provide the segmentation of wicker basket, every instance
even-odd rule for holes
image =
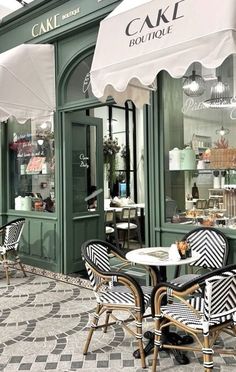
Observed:
[[[223,149],[213,148],[212,150],[211,148],[210,163],[210,168],[213,169],[236,169],[236,150],[235,148],[231,148]]]

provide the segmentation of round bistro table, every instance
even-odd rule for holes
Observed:
[[[170,247],[148,247],[144,248],[141,248],[130,251],[126,254],[126,258],[128,261],[142,265],[155,266],[158,268],[159,280],[165,282],[167,281],[166,272],[166,267],[170,266],[183,265],[189,264],[194,262],[200,258],[200,254],[195,253],[190,257],[178,260],[169,256],[170,251]],[[179,342],[181,343],[184,339],[176,333],[167,331],[163,337],[165,338],[164,343],[170,343]],[[189,360],[185,354],[176,349],[172,351],[174,356],[176,360],[179,364],[188,364]],[[149,331],[143,335],[150,340],[144,349],[147,356],[152,350],[154,345],[154,333]],[[138,348],[133,354],[135,358],[140,358],[140,353]],[[192,343],[192,338],[188,336],[185,336],[185,343]]]
[[[129,251],[126,255],[126,259],[132,262],[140,264],[159,267],[162,266],[166,268],[168,266],[185,265],[194,262],[200,258],[200,254],[194,254],[190,257],[183,259],[177,260],[169,257],[170,247],[147,247],[145,248],[141,248]]]

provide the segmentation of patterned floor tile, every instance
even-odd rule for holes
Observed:
[[[95,332],[87,356],[82,355],[83,345],[87,335],[88,324],[96,304],[94,296],[86,280],[80,280],[48,272],[44,270],[39,271],[31,270],[26,278],[17,273],[11,280],[11,285],[7,286],[4,279],[0,279],[0,371],[9,372],[27,371],[36,372],[70,372],[74,371],[93,372],[117,372],[121,370],[125,372],[144,372],[140,365],[140,360],[134,359],[132,354],[137,347],[137,343],[130,335],[125,333],[119,326],[112,326],[105,335],[101,330]],[[193,372],[203,370],[202,361],[194,353],[190,354],[191,364],[184,366],[177,365],[172,355],[162,352],[158,362],[162,371]],[[228,372],[235,372],[236,358],[233,354],[225,355],[215,354],[215,371]],[[228,336],[223,340],[227,347],[235,349],[234,341]],[[151,371],[152,355],[147,358],[148,367],[146,371]],[[152,322],[146,322],[144,326],[148,329],[154,326]]]

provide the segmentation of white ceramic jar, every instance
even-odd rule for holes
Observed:
[[[22,210],[22,198],[23,197],[19,196],[15,198],[15,210]]]
[[[182,170],[192,170],[196,169],[196,156],[194,150],[189,146],[186,147],[186,148],[181,151],[181,155],[180,168]]]
[[[49,167],[47,162],[45,162],[42,166],[42,174],[48,174],[49,172]]]
[[[169,170],[180,170],[180,162],[181,150],[177,148],[173,148],[175,149],[169,151]]]
[[[198,160],[197,167],[197,169],[205,169],[205,161],[203,160]]]
[[[27,211],[31,211],[32,209],[32,198],[29,196],[25,196],[24,201],[24,210]]]

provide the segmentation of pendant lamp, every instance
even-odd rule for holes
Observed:
[[[186,95],[190,97],[196,97],[200,96],[204,93],[205,89],[205,82],[202,76],[198,75],[194,69],[189,77],[186,77],[183,83],[183,90]]]
[[[219,134],[220,136],[224,136],[228,134],[229,134],[230,130],[228,128],[224,128],[223,125],[221,128],[216,130],[216,134]]]
[[[228,84],[227,83],[223,83],[221,77],[219,76],[216,83],[212,86],[211,91],[211,98],[203,102],[204,106],[211,108],[231,107],[235,104],[233,102],[233,98],[230,94],[230,89]]]

